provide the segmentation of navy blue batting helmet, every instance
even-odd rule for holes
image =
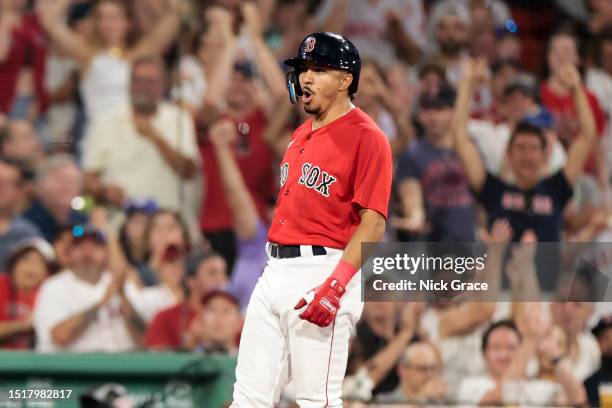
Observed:
[[[292,103],[296,103],[302,95],[301,86],[300,88],[298,77],[303,68],[305,62],[310,62],[329,67],[349,71],[353,76],[352,82],[348,90],[350,95],[357,92],[361,66],[361,61],[357,49],[351,41],[339,34],[328,32],[318,32],[309,35],[303,40],[299,48],[298,54],[296,57],[285,60],[285,64],[294,68],[287,73],[286,79],[287,86]]]

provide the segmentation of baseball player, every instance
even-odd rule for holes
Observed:
[[[272,408],[283,386],[291,379],[295,387],[296,401],[301,408],[342,407],[341,388],[347,362],[350,331],[361,315],[363,306],[360,295],[361,242],[379,242],[384,232],[391,186],[392,162],[390,146],[384,134],[364,112],[352,104],[352,96],[357,92],[360,70],[360,57],[354,45],[344,37],[333,33],[315,33],[306,37],[300,45],[298,56],[284,62],[293,69],[287,75],[287,85],[292,103],[302,100],[305,111],[312,116],[294,132],[280,167],[280,190],[273,222],[268,235],[268,263],[251,296],[241,337],[232,408]]]

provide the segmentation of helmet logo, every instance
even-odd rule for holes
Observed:
[[[304,51],[307,52],[312,52],[314,49],[316,43],[316,39],[314,37],[310,37],[308,38],[307,38]]]

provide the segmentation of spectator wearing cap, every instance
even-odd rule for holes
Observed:
[[[527,229],[533,229],[539,242],[559,242],[563,223],[563,211],[572,194],[573,185],[590,153],[593,141],[596,137],[596,128],[586,94],[580,84],[580,77],[575,67],[569,67],[562,75],[566,88],[574,90],[578,115],[580,119],[580,137],[576,138],[568,150],[568,158],[564,167],[551,176],[542,178],[542,168],[545,163],[547,141],[541,129],[531,124],[522,123],[515,128],[510,137],[507,147],[509,166],[515,177],[515,184],[510,184],[488,172],[475,146],[469,141],[467,125],[471,96],[476,84],[486,77],[488,68],[484,60],[474,60],[469,63],[460,85],[458,98],[452,123],[452,136],[455,148],[465,169],[470,186],[487,211],[489,226],[498,218],[507,218],[511,225],[515,241],[519,239]]]
[[[221,10],[214,10],[223,35],[224,48],[215,63],[204,99],[204,104],[198,115],[200,146],[206,189],[202,198],[203,204],[200,210],[200,227],[213,249],[225,258],[231,272],[237,255],[236,238],[233,217],[223,185],[214,145],[210,139],[210,126],[220,119],[231,119],[239,135],[231,144],[231,149],[246,185],[255,203],[260,219],[268,220],[269,206],[276,196],[276,173],[274,144],[266,140],[264,133],[270,121],[277,113],[277,108],[280,100],[286,100],[283,74],[272,52],[263,40],[263,29],[258,9],[254,3],[244,1],[241,5],[244,18],[244,29],[252,46],[251,54],[254,58],[250,60],[235,58],[240,45],[231,28],[231,19]]]
[[[201,327],[195,331],[202,333],[201,338],[196,338],[193,344],[193,350],[200,350],[210,353],[222,353],[237,356],[238,350],[239,338],[243,322],[240,312],[240,305],[238,300],[230,291],[224,290],[214,290],[203,296],[202,303],[202,312],[194,319],[193,323]]]
[[[426,45],[425,29],[426,19],[422,0],[393,0],[381,2],[374,2],[367,0],[325,0],[317,12],[316,18],[320,31],[328,31],[341,33],[351,39],[359,50],[360,55],[375,59],[386,68],[397,62],[405,62],[409,64],[417,63]]]
[[[197,324],[192,324],[193,320],[202,310],[202,300],[204,295],[210,291],[225,287],[228,283],[227,266],[223,258],[217,254],[198,251],[189,256],[186,263],[186,270],[184,280],[186,292],[185,301],[175,306],[163,310],[156,314],[148,328],[145,343],[147,348],[155,350],[178,350],[192,348],[202,334],[199,330],[201,326]]]
[[[565,150],[554,134],[554,119],[548,110],[538,103],[537,88],[534,78],[525,74],[517,74],[503,85],[500,103],[503,107],[501,121],[497,123],[490,120],[469,119],[468,124],[468,131],[479,152],[487,171],[500,177],[509,182],[514,182],[515,178],[510,168],[507,160],[508,144],[511,134],[518,124],[522,122],[530,123],[542,129],[546,137],[546,160],[547,164],[542,170],[544,176],[549,176],[562,168],[566,160]],[[493,75],[492,88],[496,89],[503,81],[498,73]]]
[[[18,207],[23,195],[23,174],[20,166],[13,161],[4,158],[0,155],[0,271],[5,271],[5,263],[13,244],[23,239],[40,236],[38,228],[29,221],[18,215]]]
[[[590,406],[601,406],[600,399],[599,388],[602,384],[611,383],[612,379],[612,315],[603,316],[591,332],[596,337],[601,353],[601,364],[598,370],[594,372],[591,376],[586,379],[584,384],[586,389]]]
[[[566,80],[568,71],[575,71],[580,63],[576,38],[570,33],[561,31],[554,34],[550,37],[547,52],[547,61],[548,77],[542,83],[540,87],[541,103],[555,115],[555,130],[560,140],[567,148],[583,132],[583,123],[581,119],[580,110],[576,100],[577,94],[581,93],[585,95],[587,106],[594,120],[597,137],[591,141],[592,151],[584,165],[584,170],[604,185],[606,181],[605,176],[605,163],[602,149],[598,148],[600,141],[598,137],[602,137],[606,123],[606,119],[596,97],[584,85],[581,81],[574,87],[569,87]]]
[[[53,242],[58,232],[64,227],[86,223],[88,218],[86,214],[73,208],[73,199],[81,194],[82,182],[82,174],[74,159],[69,154],[54,154],[43,161],[37,169],[35,185],[37,195],[31,206],[24,212],[23,216],[38,227],[47,241]]]
[[[424,137],[415,141],[399,159],[396,171],[396,187],[400,198],[403,217],[395,220],[394,226],[402,231],[400,235],[401,239],[412,239],[416,237],[431,242],[443,241],[450,242],[470,242],[474,240],[475,209],[465,172],[454,150],[451,129],[451,121],[455,99],[455,91],[448,85],[444,84],[435,94],[423,93],[419,100],[419,118],[424,130]]]
[[[189,225],[196,225],[200,183],[198,176],[199,158],[193,120],[188,113],[175,105],[164,101],[167,74],[160,58],[151,56],[137,59],[132,66],[130,88],[130,105],[118,107],[92,122],[85,140],[83,150],[83,166],[85,173],[85,189],[99,201],[123,209],[125,199],[152,198],[161,207],[180,212]],[[195,229],[191,237],[196,238]]]
[[[130,200],[125,208],[126,218],[120,228],[119,235],[119,242],[123,252],[128,262],[132,265],[137,267],[145,262],[146,250],[145,232],[150,216],[154,214],[157,210],[157,206],[154,200],[134,200]]]
[[[125,294],[132,283],[125,281],[126,269],[108,270],[107,265],[111,265],[106,237],[97,227],[87,226],[76,230],[70,250],[70,268],[46,280],[40,289],[33,313],[34,326],[37,337],[36,350],[42,352],[68,351],[73,352],[92,352],[97,351],[116,352],[133,350],[140,342],[146,327]]]
[[[453,84],[457,84],[461,76],[461,64],[468,56],[469,33],[471,21],[470,11],[467,5],[461,0],[444,0],[435,4],[430,13],[428,25],[428,32],[430,48],[429,53],[432,54],[441,61],[446,71],[446,79]]]
[[[35,339],[31,315],[38,290],[43,281],[55,272],[55,261],[53,249],[49,243],[40,238],[29,238],[15,245],[7,263],[7,274],[0,275],[0,348],[19,349],[28,349],[33,348]]]

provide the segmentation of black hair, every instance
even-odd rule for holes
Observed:
[[[528,134],[536,136],[539,140],[542,148],[542,150],[546,149],[547,142],[544,133],[540,127],[530,123],[526,122],[520,122],[516,127],[512,133],[508,143],[508,148],[510,148],[518,136],[522,134]]]
[[[502,58],[495,61],[491,64],[491,71],[494,76],[505,67],[510,67],[515,69],[518,71],[522,71],[523,67],[520,61],[514,58]]]
[[[576,51],[580,58],[581,57],[580,53],[582,48],[578,37],[577,36],[575,27],[572,24],[567,23],[563,24],[554,31],[552,33],[548,39],[545,49],[545,53],[543,54],[544,62],[541,66],[541,78],[545,79],[549,77],[551,73],[550,68],[548,65],[548,57],[552,48],[552,44],[555,39],[559,37],[568,37],[573,39],[576,46]]]
[[[494,331],[500,328],[506,328],[511,330],[515,332],[520,340],[522,337],[515,324],[512,320],[506,319],[507,320],[502,320],[491,324],[484,332],[482,337],[481,350],[485,353],[488,343],[490,337]]]
[[[191,248],[191,240],[188,227],[181,214],[177,211],[165,208],[161,208],[154,212],[149,218],[146,225],[144,234],[145,240],[145,261],[148,262],[151,256],[150,245],[150,241],[151,233],[155,219],[159,216],[164,215],[168,215],[172,216],[179,225],[182,231],[183,239],[185,246],[184,251],[189,252]]]

